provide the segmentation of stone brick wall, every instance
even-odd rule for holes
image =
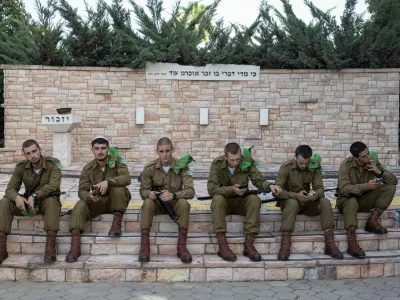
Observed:
[[[399,69],[351,69],[338,71],[318,70],[262,70],[259,81],[196,81],[146,80],[144,70],[121,68],[18,66],[3,65],[5,77],[5,136],[6,146],[17,160],[20,146],[25,139],[35,138],[50,155],[52,151],[52,134],[41,122],[42,115],[56,113],[56,108],[71,107],[73,113],[82,116],[81,126],[73,131],[73,163],[86,162],[92,158],[89,143],[95,136],[104,135],[118,148],[129,161],[144,163],[155,157],[154,150],[156,141],[163,136],[170,136],[175,144],[177,156],[189,152],[199,162],[209,162],[221,153],[226,142],[237,141],[243,146],[255,145],[254,154],[261,163],[278,163],[292,156],[296,146],[303,143],[308,144],[323,157],[323,163],[338,165],[349,153],[348,148],[353,141],[362,140],[379,153],[384,163],[391,165],[398,165],[399,93]],[[135,125],[135,107],[145,107],[145,125]],[[259,126],[259,108],[269,108],[269,126]],[[209,125],[199,125],[200,108],[209,108]]]

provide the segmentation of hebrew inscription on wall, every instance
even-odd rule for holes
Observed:
[[[259,80],[260,66],[224,64],[210,64],[201,67],[191,66],[187,66],[171,63],[146,63],[146,79],[165,79],[188,80],[241,80],[248,81]]]

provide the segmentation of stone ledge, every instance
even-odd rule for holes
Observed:
[[[76,263],[64,263],[65,255],[57,256],[58,261],[52,265],[45,265],[42,261],[42,256],[26,255],[11,255],[0,267],[0,281],[28,281],[87,282],[101,282],[112,281],[135,282],[155,282],[159,281],[176,282],[184,281],[191,282],[205,282],[224,281],[228,282],[243,281],[292,280],[342,279],[355,278],[365,278],[400,275],[400,251],[374,251],[366,252],[367,258],[360,260],[353,258],[346,254],[344,260],[335,260],[325,255],[314,256],[301,254],[297,255],[291,255],[290,260],[285,262],[277,261],[275,257],[270,255],[264,255],[261,262],[251,262],[245,257],[239,255],[237,261],[228,263],[215,255],[195,255],[193,264],[184,264],[174,256],[160,255],[151,257],[151,261],[147,263],[139,263],[137,255],[125,255],[81,256]]]

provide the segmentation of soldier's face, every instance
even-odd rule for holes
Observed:
[[[171,145],[166,145],[162,146],[159,146],[156,151],[157,155],[158,154],[161,164],[165,166],[169,166],[171,164],[172,156],[173,151]]]
[[[39,162],[41,158],[41,150],[35,145],[31,145],[30,147],[24,148],[23,149],[24,154],[26,158],[27,159],[33,164],[35,164]]]
[[[101,161],[105,160],[107,157],[109,150],[109,146],[108,146],[105,144],[99,144],[95,143],[92,148],[92,152],[94,155],[96,159],[96,160]]]
[[[228,152],[225,156],[228,166],[232,168],[237,168],[239,166],[241,158],[241,152],[234,154]]]
[[[296,158],[295,156],[297,166],[300,170],[304,171],[308,166],[311,160],[311,158],[306,159],[304,158],[300,155],[299,154]]]
[[[356,159],[359,165],[363,166],[365,165],[369,165],[371,162],[371,158],[369,153],[369,149],[367,148],[363,151],[362,151]]]

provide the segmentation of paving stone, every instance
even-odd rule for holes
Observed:
[[[296,295],[295,295],[291,293],[277,293],[272,296],[276,299],[289,299],[291,300],[296,298]]]
[[[252,294],[258,296],[271,297],[275,294],[276,294],[275,292],[268,290],[256,290],[252,292]]]
[[[234,299],[243,300],[251,300],[255,298],[256,298],[256,296],[251,294],[235,294],[231,297]]]
[[[398,297],[399,295],[400,294],[392,291],[384,290],[378,290],[374,293],[376,294],[384,297]]]
[[[294,290],[292,293],[299,296],[312,296],[316,294],[316,292],[311,290]]]

